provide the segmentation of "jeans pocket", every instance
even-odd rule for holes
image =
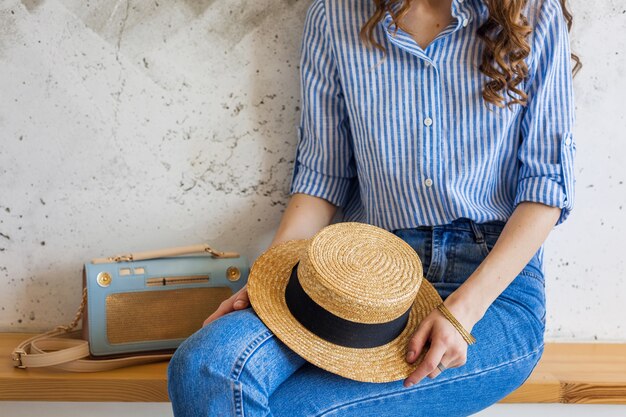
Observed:
[[[458,286],[462,284],[471,276],[484,260],[486,256],[485,248],[482,242],[477,242],[475,238],[470,232],[464,231],[455,231],[454,236],[450,236],[449,245],[446,249],[444,259],[449,263],[443,276],[443,283],[450,284],[454,286]]]
[[[543,275],[536,272],[527,265],[521,272],[520,270],[520,275],[524,275],[528,277],[532,278],[541,282],[544,287],[545,287],[545,281]]]
[[[419,228],[406,228],[402,229],[396,229],[391,232],[403,240],[412,247],[412,248],[417,254],[420,259],[423,271],[423,275],[426,276],[431,262],[432,252],[432,231]]]
[[[520,273],[527,276],[532,277],[541,282],[545,285],[545,276],[542,263],[539,257],[538,253],[535,253],[529,261],[524,267]]]
[[[544,276],[540,269],[538,269],[535,255],[527,265],[520,271],[519,275],[516,279],[525,289],[525,297],[528,297],[525,302],[526,306],[532,311],[533,315],[541,324],[543,330],[545,330],[546,318],[546,306],[545,283]]]
[[[489,254],[495,245],[500,235],[499,234],[491,233],[485,233],[483,234],[484,238],[483,241],[480,243],[481,249],[485,257]]]

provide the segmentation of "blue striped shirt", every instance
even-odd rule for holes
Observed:
[[[372,0],[313,0],[306,13],[301,49],[300,67],[302,103],[297,145],[290,194],[303,193],[323,198],[342,209],[344,221],[360,221],[391,230],[427,225],[445,224],[463,216],[479,223],[494,220],[507,221],[517,204],[523,201],[539,202],[562,209],[556,226],[567,218],[573,207],[575,142],[573,137],[574,113],[569,37],[559,0],[530,0],[524,12],[534,30],[529,39],[531,53],[526,60],[530,76],[518,86],[528,95],[528,106],[515,105],[510,109],[485,104],[481,94],[485,81],[491,80],[478,70],[484,45],[475,32],[488,16],[488,9],[482,0],[453,0],[451,11],[454,19],[424,50],[400,27],[395,36],[393,22],[388,12],[375,29],[375,37],[388,50],[385,59],[381,50],[366,47],[359,38],[359,30],[375,9]]]

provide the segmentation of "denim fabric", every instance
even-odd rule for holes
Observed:
[[[545,321],[545,286],[541,255],[539,250],[521,272],[490,306],[471,331],[477,342],[468,346],[466,363],[462,366],[448,369],[433,379],[426,377],[409,388],[403,388],[403,380],[385,383],[373,383],[354,381],[323,370],[306,361],[283,344],[260,320],[252,307],[226,314],[194,333],[179,346],[168,366],[168,389],[175,417],[207,416],[270,417],[324,416],[343,417],[419,416],[434,417],[468,416],[496,403],[521,385],[528,378],[543,353]],[[504,225],[499,221],[478,224],[469,219],[462,218],[446,225],[399,229],[392,232],[412,246],[421,258],[426,279],[432,283],[444,299],[465,281],[492,249]]]

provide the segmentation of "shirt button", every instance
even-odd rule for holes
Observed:
[[[424,183],[427,187],[431,187],[433,184],[433,183],[432,179],[428,178],[426,179],[425,179]]]
[[[569,146],[570,145],[572,141],[571,137],[567,137],[565,141],[565,144]]]
[[[458,0],[459,3],[463,3],[464,0]]]
[[[464,19],[462,22],[463,27],[466,27],[468,24],[468,20],[469,19],[465,18]]]
[[[426,126],[431,126],[433,122],[431,118],[430,117],[426,117],[423,122]]]

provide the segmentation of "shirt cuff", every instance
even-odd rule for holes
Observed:
[[[289,194],[302,193],[322,198],[339,207],[343,207],[347,202],[349,188],[353,178],[327,175],[311,169],[298,161],[296,161],[292,178]]]
[[[562,223],[568,217],[571,212],[572,208],[568,203],[568,197],[563,184],[554,178],[545,176],[543,177],[530,177],[519,180],[514,206],[515,207],[523,201],[539,202],[551,206],[561,208],[561,213],[555,225],[556,226]]]

